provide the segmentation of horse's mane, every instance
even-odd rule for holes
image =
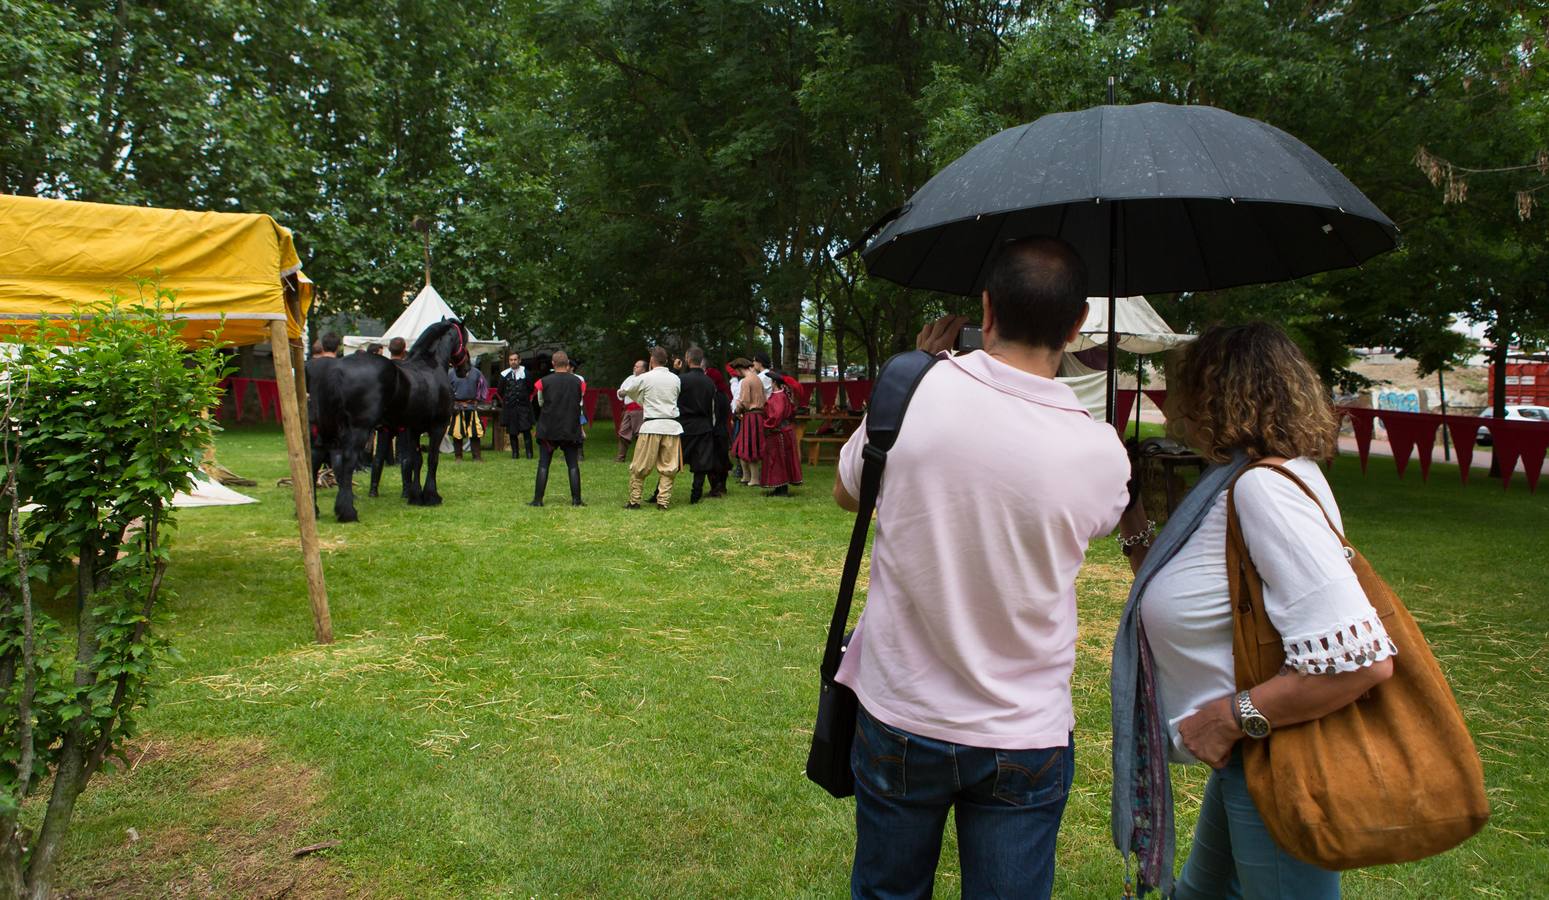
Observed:
[[[428,326],[422,333],[409,351],[407,355],[411,357],[417,357],[434,360],[434,347],[452,326],[461,325],[458,319],[444,319]]]

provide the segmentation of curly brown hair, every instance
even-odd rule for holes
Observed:
[[[1271,457],[1330,459],[1336,448],[1338,422],[1327,389],[1301,350],[1279,327],[1262,322],[1232,326],[1211,326],[1186,348],[1168,372],[1168,432],[1215,463],[1228,461],[1239,448],[1251,459]]]

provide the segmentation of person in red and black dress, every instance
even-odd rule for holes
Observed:
[[[768,496],[788,496],[790,486],[802,484],[802,474],[793,422],[799,403],[797,391],[800,385],[791,378],[771,372],[772,388],[762,410],[761,420],[764,442],[760,484],[765,488]]]

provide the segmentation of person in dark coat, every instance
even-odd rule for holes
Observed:
[[[732,469],[730,455],[733,421],[731,406],[732,393],[725,376],[719,368],[706,367],[706,375],[714,382],[717,392],[715,398],[715,426],[712,430],[715,467],[709,477],[710,485],[709,498],[725,497],[727,481]]]
[[[678,400],[679,420],[683,428],[682,441],[683,461],[693,474],[690,503],[698,503],[702,498],[706,478],[712,478],[712,493],[714,489],[713,477],[718,469],[714,431],[719,426],[724,428],[724,420],[716,419],[716,406],[719,393],[714,382],[704,371],[704,351],[697,347],[690,347],[685,354],[686,369],[681,376],[681,389]]]
[[[508,368],[499,373],[497,388],[502,403],[501,424],[506,430],[509,437],[512,459],[520,458],[518,435],[523,439],[527,459],[532,459],[534,455],[532,434],[533,418],[531,399],[532,392],[526,369],[519,354],[514,352],[508,355]]]
[[[573,372],[567,353],[557,350],[552,357],[554,372],[539,380],[535,390],[541,408],[536,428],[540,449],[536,478],[534,499],[529,505],[542,507],[552,457],[556,449],[563,453],[568,471],[572,506],[582,506],[579,455],[584,438],[580,423],[585,383]]]

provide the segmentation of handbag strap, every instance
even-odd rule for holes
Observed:
[[[844,637],[857,579],[888,453],[895,442],[912,395],[925,374],[938,359],[933,355],[917,350],[894,355],[885,363],[874,385],[866,417],[866,443],[863,449],[859,504],[828,635],[820,673],[824,682],[833,682],[842,658]]]
[[[1316,505],[1329,527],[1344,546],[1351,546],[1342,531],[1334,522],[1318,496],[1308,484],[1291,470],[1280,463],[1260,460],[1250,464],[1237,473],[1227,488],[1227,514],[1229,534],[1236,534],[1240,540],[1241,533],[1240,524],[1236,514],[1234,490],[1238,479],[1254,468],[1270,469],[1287,478],[1300,488]]]

